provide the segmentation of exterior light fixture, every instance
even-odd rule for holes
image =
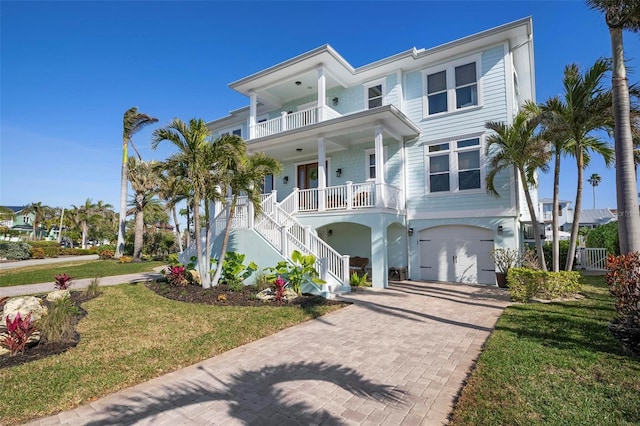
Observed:
[[[301,81],[296,81],[295,84],[296,86],[300,86],[302,84]]]
[[[283,184],[288,184],[289,178],[288,176],[284,176],[283,179]]]
[[[411,227],[409,228],[408,229],[408,235],[411,236],[413,235],[414,231],[415,230]]]
[[[341,167],[340,169],[339,167],[336,171],[336,177],[341,177],[342,171]]]
[[[332,104],[333,106],[337,106],[339,101],[339,98],[338,97],[334,97],[332,100]]]
[[[498,235],[502,235],[503,233],[503,226],[501,225],[500,224],[497,228]]]

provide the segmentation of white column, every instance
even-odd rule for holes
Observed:
[[[376,176],[375,180],[376,188],[376,207],[382,207],[385,205],[383,192],[384,188],[384,159],[383,136],[383,130],[382,126],[377,126],[375,129],[375,168]]]
[[[286,131],[287,129],[287,112],[283,111],[281,113],[281,131]]]
[[[257,105],[257,97],[256,92],[250,91],[250,103],[249,126],[249,139],[255,138],[255,127],[256,123]]]
[[[326,79],[324,66],[320,65],[317,69],[318,77],[318,91],[317,95],[318,99],[318,122],[324,121],[325,117],[326,97]]]
[[[326,162],[325,139],[321,137],[317,139],[318,149],[318,207],[319,211],[324,211],[326,207],[325,208],[325,203],[326,173]]]
[[[371,262],[372,270],[372,287],[377,288],[388,288],[388,274],[387,233],[386,222],[371,228],[371,235],[372,257],[375,261]]]

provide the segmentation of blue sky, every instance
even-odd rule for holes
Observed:
[[[561,81],[564,65],[574,62],[587,68],[600,56],[610,56],[609,32],[601,15],[586,8],[583,1],[546,1],[302,2],[110,2],[80,1],[62,2],[0,1],[0,128],[0,205],[22,205],[39,201],[46,205],[65,207],[83,204],[88,197],[118,206],[123,112],[133,106],[159,119],[163,125],[174,117],[212,120],[248,103],[248,99],[226,87],[231,82],[328,42],[355,67],[413,48],[428,48],[528,16],[533,16],[535,57],[538,103],[562,92]],[[585,178],[596,172],[604,178],[597,190],[597,208],[615,207],[615,171],[595,159],[585,172]],[[166,158],[173,151],[168,143],[153,152],[150,147],[151,128],[134,135],[134,141],[145,160]],[[640,80],[640,36],[625,32],[625,50],[632,70],[630,81]],[[573,200],[577,174],[572,159],[563,161],[560,198]],[[539,197],[551,197],[552,175],[541,175]],[[586,183],[583,208],[592,208],[591,187]]]

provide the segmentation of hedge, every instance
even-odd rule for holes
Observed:
[[[524,268],[511,268],[508,273],[507,278],[509,292],[512,300],[519,302],[525,302],[536,296],[546,299],[551,299],[569,296],[577,293],[581,290],[580,279],[580,273],[576,271],[570,271],[548,272]]]
[[[26,243],[22,242],[0,241],[0,259],[15,260],[20,260],[29,259],[31,255],[31,247]]]

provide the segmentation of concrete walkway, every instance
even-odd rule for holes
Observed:
[[[99,255],[96,254],[92,255],[68,256],[53,258],[35,259],[31,259],[16,261],[4,261],[0,262],[0,270],[13,269],[37,265],[58,263],[79,261],[94,260],[99,259]]]
[[[162,277],[160,271],[166,268],[166,266],[159,266],[154,268],[154,272],[145,272],[114,276],[104,277],[99,278],[99,286],[108,286],[126,283],[144,282]],[[0,287],[0,297],[6,296],[11,297],[46,293],[54,290],[54,282],[53,278],[50,282],[6,287]],[[93,278],[88,278],[84,279],[72,279],[71,290],[76,290],[88,287]],[[41,259],[44,260],[54,260],[52,259]],[[55,262],[44,262],[47,263],[57,263]],[[29,261],[20,261],[24,263]]]
[[[391,284],[389,289],[381,291],[360,291],[344,297],[355,304],[346,308],[293,327],[196,364],[108,396],[73,410],[36,421],[32,425],[68,424],[73,425],[246,425],[362,425],[366,424],[403,425],[445,425],[455,397],[508,300],[507,293],[500,289],[461,285],[404,281]]]

